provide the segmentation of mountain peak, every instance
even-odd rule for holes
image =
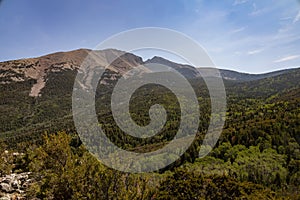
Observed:
[[[287,73],[293,69],[282,70],[264,74],[251,74],[241,73],[229,70],[225,70],[219,69],[220,74],[214,74],[215,71],[208,68],[195,68],[189,65],[176,63],[168,60],[162,57],[156,56],[143,62],[142,58],[131,53],[114,49],[97,50],[85,49],[78,49],[71,51],[53,53],[35,58],[24,59],[0,62],[0,84],[8,84],[16,82],[22,82],[31,80],[31,84],[34,83],[31,89],[30,96],[36,97],[40,95],[42,90],[45,86],[50,74],[63,72],[69,70],[78,70],[86,57],[92,52],[98,55],[99,60],[90,62],[91,65],[89,70],[96,69],[96,67],[104,67],[108,66],[107,70],[111,71],[110,76],[105,78],[108,81],[115,78],[112,76],[122,75],[135,67],[145,64],[157,63],[175,69],[187,78],[196,78],[200,76],[199,70],[202,76],[217,77],[221,75],[223,79],[242,82],[261,79],[275,76]],[[155,72],[155,66],[151,67],[151,65],[144,65],[148,68],[141,67],[143,73]],[[300,69],[295,69],[293,70],[297,71]]]
[[[174,65],[180,65],[180,64],[173,62],[162,57],[158,56],[156,56],[152,57],[152,58],[145,61],[145,63],[157,63],[165,65],[171,65],[169,64]]]
[[[31,89],[30,96],[36,97],[40,95],[42,90],[45,86],[47,78],[50,73],[55,73],[62,72],[66,70],[78,70],[85,59],[92,51],[97,55],[99,55],[97,61],[93,61],[95,66],[91,66],[91,68],[95,68],[97,66],[105,67],[109,65],[108,69],[116,73],[122,74],[133,67],[143,64],[142,58],[138,57],[133,54],[118,50],[114,49],[97,50],[83,49],[78,49],[73,51],[61,52],[57,52],[34,58],[15,60],[10,61],[0,62],[0,84],[9,84],[15,82],[23,82],[28,80],[33,79],[35,83],[33,85]]]

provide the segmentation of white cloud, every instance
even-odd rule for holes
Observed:
[[[280,18],[281,21],[290,20],[294,18],[292,17],[284,17]]]
[[[240,27],[242,28],[235,29],[229,32],[232,34],[244,31],[246,28],[247,27]]]
[[[299,58],[300,58],[300,55],[294,55],[290,56],[287,56],[280,59],[274,61],[274,63],[278,63],[292,60]]]
[[[265,49],[255,49],[257,50],[248,51],[247,53],[248,55],[252,55],[257,54],[263,51]]]
[[[235,5],[233,6],[246,3],[250,0],[234,0],[236,1],[232,4]]]
[[[252,4],[253,10],[250,14],[249,12],[249,16],[258,16],[266,13],[269,12],[270,8],[271,7],[267,7],[259,9],[257,8],[256,3],[254,3]]]
[[[275,1],[271,4],[251,0],[247,1],[239,1],[231,0],[229,3],[230,9],[224,8],[219,8],[212,10],[212,13],[201,12],[199,17],[192,23],[188,24],[188,28],[189,34],[194,36],[207,50],[209,54],[217,65],[227,66],[242,71],[255,72],[272,71],[275,66],[278,68],[285,68],[289,66],[294,66],[300,58],[296,59],[293,55],[300,55],[299,51],[300,41],[300,26],[295,26],[300,24],[300,20],[295,24],[292,23],[299,11],[299,6],[296,2],[293,4],[289,4],[283,1]],[[235,13],[236,9],[241,9],[242,12]],[[238,14],[236,17],[232,18],[231,14]],[[235,8],[232,3],[236,4]],[[263,26],[264,23],[268,25]]]
[[[300,10],[295,18],[294,17],[293,23],[295,23],[299,21],[300,19]]]
[[[269,11],[267,10],[269,9],[264,8],[266,9],[261,9],[252,11],[249,15],[252,16],[258,16],[263,14]]]

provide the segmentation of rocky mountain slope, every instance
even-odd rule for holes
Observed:
[[[41,94],[41,90],[45,87],[49,74],[61,72],[68,70],[73,70],[77,71],[80,67],[80,66],[91,51],[88,49],[79,49],[68,52],[59,52],[35,58],[24,59],[0,62],[0,84],[9,84],[13,82],[22,82],[30,80],[33,84],[29,96],[36,97]],[[188,78],[196,78],[200,76],[199,69],[205,76],[219,76],[211,73],[209,68],[197,68],[187,65],[179,64],[157,56],[144,62],[141,58],[132,54],[123,52],[118,50],[108,49],[110,50],[96,51],[93,52],[101,59],[98,59],[96,64],[104,67],[113,60],[110,60],[116,56],[126,53],[122,57],[110,64],[109,69],[112,72],[122,75],[130,69],[139,65],[153,63],[158,63],[172,68],[177,70]],[[226,80],[243,81],[249,81],[262,79],[288,73],[294,69],[283,70],[262,74],[248,74],[229,70],[219,69],[222,78]],[[153,71],[150,67],[144,71],[149,72]],[[116,77],[110,77],[110,79],[114,79]]]
[[[83,62],[91,51],[92,50],[86,49],[79,49],[74,51],[66,52],[59,52],[35,58],[17,60],[2,62],[0,64],[0,84],[9,84],[13,82],[22,82],[30,80],[34,83],[28,96],[36,97],[40,95],[42,90],[45,86],[49,76],[52,73],[57,73],[69,70],[78,70]],[[97,56],[97,61],[93,61],[96,63],[91,63],[91,66],[96,65],[102,67],[104,67],[110,63],[112,58],[114,58],[119,55],[125,54],[110,64],[108,69],[112,72],[118,73],[122,75],[124,73],[129,69],[135,66],[142,64],[142,59],[132,54],[131,54],[116,50],[110,49],[109,50],[99,51],[93,51],[93,54]]]
[[[0,138],[15,144],[20,141],[37,139],[41,133],[45,131],[52,132],[52,131],[73,129],[72,110],[71,100],[74,82],[76,76],[78,72],[86,74],[85,81],[88,82],[93,78],[88,72],[95,72],[100,68],[102,69],[110,63],[100,82],[105,87],[100,90],[104,93],[97,92],[96,96],[99,101],[103,98],[101,95],[108,92],[107,88],[113,86],[117,79],[123,75],[129,70],[134,69],[143,64],[156,63],[168,66],[177,70],[189,79],[193,85],[197,84],[200,79],[197,69],[187,65],[175,63],[160,57],[155,57],[144,62],[141,58],[133,54],[111,49],[92,52],[97,58],[97,62],[90,62],[86,72],[79,71],[80,66],[91,51],[87,49],[79,49],[68,52],[59,52],[35,58],[8,61],[0,63],[0,110],[2,114],[0,121]],[[246,74],[227,70],[220,69],[220,73],[224,80],[227,94],[232,97],[241,96],[246,98],[250,96],[255,96],[266,99],[270,98],[274,99],[286,96],[295,98],[299,98],[299,89],[300,69],[291,69],[259,75]],[[140,67],[139,73],[150,73],[156,71],[150,68]],[[211,73],[209,68],[201,68],[206,73],[201,73],[209,76],[217,76]],[[113,60],[116,56],[123,55],[117,59]]]

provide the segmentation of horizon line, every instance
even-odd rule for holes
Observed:
[[[139,57],[142,58],[142,61],[145,62],[154,58],[155,57],[159,57],[168,61],[181,65],[187,65],[198,69],[201,68],[215,68],[221,70],[227,70],[245,74],[256,75],[264,74],[281,71],[285,70],[289,70],[296,69],[300,68],[300,64],[299,66],[292,66],[281,68],[276,69],[271,71],[255,72],[251,72],[247,71],[239,70],[225,66],[220,65],[212,66],[203,66],[197,67],[190,65],[192,64],[176,61],[172,59],[164,57],[160,55],[154,55],[150,58],[146,58],[140,55],[138,55],[132,52],[127,52]],[[79,50],[91,50],[89,51],[97,50],[102,51],[109,50],[113,50],[122,51],[126,52],[127,51],[112,48],[104,49],[93,49],[84,47],[80,47],[82,48],[78,48],[69,50],[59,50],[30,57],[15,58],[2,60],[0,58],[0,63],[6,62],[13,61],[28,59],[33,59],[57,53],[66,53]]]

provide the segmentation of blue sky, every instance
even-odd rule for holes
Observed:
[[[79,0],[54,0],[50,1],[30,0],[26,1],[10,0],[3,0],[0,6],[0,61],[38,56],[57,51],[66,51],[81,48],[93,48],[99,43],[110,36],[119,32],[134,28],[147,27],[162,27],[177,30],[191,37],[204,47],[217,66],[244,72],[257,73],[272,71],[280,69],[300,66],[300,2],[296,0],[150,0],[91,0],[87,1]],[[148,54],[140,54],[146,59],[152,56]]]

